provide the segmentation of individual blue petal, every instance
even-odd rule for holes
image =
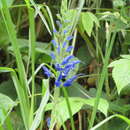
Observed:
[[[51,52],[50,55],[53,60],[56,58],[53,52]]]
[[[67,44],[66,40],[65,42],[64,40],[62,47],[65,48]]]
[[[62,77],[62,73],[60,73],[60,74],[56,80],[55,83],[56,87],[60,87],[60,86],[62,82],[61,81]]]
[[[69,31],[65,30],[63,31],[64,35]]]
[[[55,29],[54,28],[53,33],[57,33],[57,30]]]
[[[50,127],[51,119],[49,116],[46,120],[47,122],[47,127],[49,128]]]
[[[55,83],[56,87],[60,87],[61,83],[61,81],[56,80]]]
[[[76,64],[80,63],[80,61],[78,59],[77,61],[73,61],[69,63],[65,66],[65,69],[70,68],[70,69],[74,69]]]
[[[66,68],[65,68],[62,74],[62,77],[65,78],[67,77],[71,69],[70,67]]]
[[[68,36],[67,39],[69,41],[73,39],[73,36]]]
[[[69,46],[66,50],[66,52],[71,52],[71,51],[73,48],[73,46]]]
[[[67,87],[71,86],[73,82],[78,76],[79,75],[74,75],[74,76],[64,82],[63,86],[66,87]]]
[[[72,55],[68,55],[70,56],[65,57],[62,62],[61,65],[64,65],[68,63],[70,59],[74,58],[74,56]]]
[[[56,23],[61,29],[62,25],[58,19],[56,22]]]
[[[55,67],[57,71],[63,71],[64,70],[60,64],[55,64]]]
[[[44,70],[44,74],[47,75],[48,78],[51,77],[52,74],[47,67],[43,66],[42,69]]]
[[[57,42],[54,40],[51,41],[54,46],[56,47],[57,46]]]

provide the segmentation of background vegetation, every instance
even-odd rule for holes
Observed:
[[[0,0],[0,130],[42,130],[54,129],[58,130],[62,129],[69,130],[121,130],[130,130],[130,57],[129,53],[130,41],[130,0],[39,0],[23,0],[19,1],[15,0]],[[76,79],[70,87],[55,87],[54,83],[57,77],[58,73],[55,69],[54,65],[64,59],[64,57],[54,59],[50,56],[51,52],[56,54],[56,50],[51,41],[53,39],[57,40],[62,39],[60,44],[63,44],[64,39],[69,36],[73,36],[73,38],[68,45],[74,46],[71,52],[80,63],[69,75],[70,76],[78,74],[82,74]],[[47,76],[42,68],[44,65],[55,75],[49,78]],[[68,31],[63,39],[63,31]],[[59,33],[55,34],[56,29]]]

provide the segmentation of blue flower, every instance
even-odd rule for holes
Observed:
[[[66,50],[66,52],[71,52],[71,51],[73,48],[73,46],[69,46]]]
[[[51,52],[50,55],[53,60],[56,58],[53,52]]]
[[[68,36],[67,39],[69,41],[73,39],[73,36]]]
[[[54,46],[56,47],[57,46],[57,42],[54,40],[51,41]]]
[[[64,87],[68,87],[72,85],[73,81],[78,77],[78,75],[74,75],[74,76],[65,81],[63,85]]]
[[[47,67],[43,66],[42,69],[44,70],[44,74],[47,75],[48,78],[51,77],[52,74]]]
[[[48,129],[50,127],[51,119],[49,116],[47,119],[46,118]]]
[[[64,67],[67,68],[71,68],[71,69],[75,68],[75,65],[81,62],[78,60],[77,61],[73,61],[69,63]]]
[[[67,77],[71,69],[70,67],[65,69],[64,70],[62,74],[62,77],[65,78]]]
[[[64,35],[69,31],[65,30],[63,31]]]
[[[57,33],[57,30],[55,29],[54,28],[53,33]]]
[[[70,59],[74,58],[74,56],[72,55],[68,55],[70,56],[65,57],[62,62],[61,65],[64,65],[68,63]]]
[[[59,71],[63,71],[64,69],[65,68],[61,68],[63,67],[59,64],[57,62],[55,65],[56,70]]]
[[[61,83],[62,77],[62,73],[60,71],[60,74],[55,82],[56,87],[60,87],[60,86],[62,82]]]

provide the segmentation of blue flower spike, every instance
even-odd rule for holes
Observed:
[[[62,28],[62,25],[60,21],[56,21],[56,23],[60,29],[57,31],[54,27],[53,34],[59,34],[54,36],[56,37],[55,39],[51,41],[54,47],[55,54],[54,52],[49,53],[51,54],[50,55],[55,64],[54,64],[56,72],[57,71],[55,75],[50,71],[47,67],[43,66],[44,74],[45,74],[49,77],[54,76],[56,75],[55,80],[55,86],[58,87],[68,87],[72,85],[73,81],[77,79],[79,75],[80,74],[75,75],[70,78],[69,79],[70,75],[69,74],[75,69],[76,65],[80,63],[80,61],[79,60],[75,60],[74,56],[70,54],[70,53],[74,47],[75,46],[69,45],[69,43],[73,38],[73,36],[67,36],[66,33],[68,34],[71,30],[72,27],[70,26],[66,28]],[[63,34],[63,35],[61,34],[62,32]]]
[[[51,77],[52,74],[47,67],[43,66],[42,69],[44,70],[44,74],[47,75],[48,78]]]

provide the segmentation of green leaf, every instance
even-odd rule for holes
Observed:
[[[14,0],[6,0],[7,6],[9,7],[13,4]],[[0,9],[2,6],[2,4],[0,0]]]
[[[0,93],[4,94],[10,97],[11,99],[16,100],[17,96],[15,88],[12,80],[5,80],[7,81],[3,81],[0,85]]]
[[[130,84],[130,60],[128,59],[120,59],[118,60],[113,62],[108,66],[110,67],[114,67],[112,72],[112,76],[116,84],[118,93],[120,94],[121,90],[125,87]]]
[[[1,73],[6,72],[14,72],[14,69],[6,67],[0,67],[0,73],[3,72]]]
[[[46,108],[46,112],[47,111],[52,109],[54,111],[55,109],[55,117],[54,117],[55,119],[58,123],[60,125],[66,121],[68,119],[69,119],[70,116],[69,115],[68,110],[65,99],[64,98],[60,98],[58,103],[54,106],[53,103],[51,103],[47,104]],[[80,98],[69,98],[69,100],[72,112],[72,115],[76,114],[77,112],[81,110],[84,105],[94,106],[94,104],[95,98],[88,99]],[[99,102],[98,110],[102,112],[106,117],[107,113],[107,112],[109,105],[107,101],[103,99],[100,99],[100,104]]]
[[[5,28],[6,28],[5,24],[2,18],[0,18],[0,46],[1,48],[5,48],[5,44],[6,45],[10,42],[7,31]]]
[[[61,10],[59,11],[61,11],[61,15],[64,15],[66,13],[67,9],[67,2],[68,4],[67,0],[62,0],[61,6]]]
[[[2,125],[7,116],[8,112],[10,112],[11,109],[12,111],[12,109],[16,104],[14,101],[7,96],[3,94],[0,93],[0,122]]]
[[[94,24],[94,21],[98,27],[99,26],[99,22],[97,18],[94,14],[89,12],[84,12],[86,13],[82,13],[82,22],[84,29],[88,34],[90,37],[91,35]]]

